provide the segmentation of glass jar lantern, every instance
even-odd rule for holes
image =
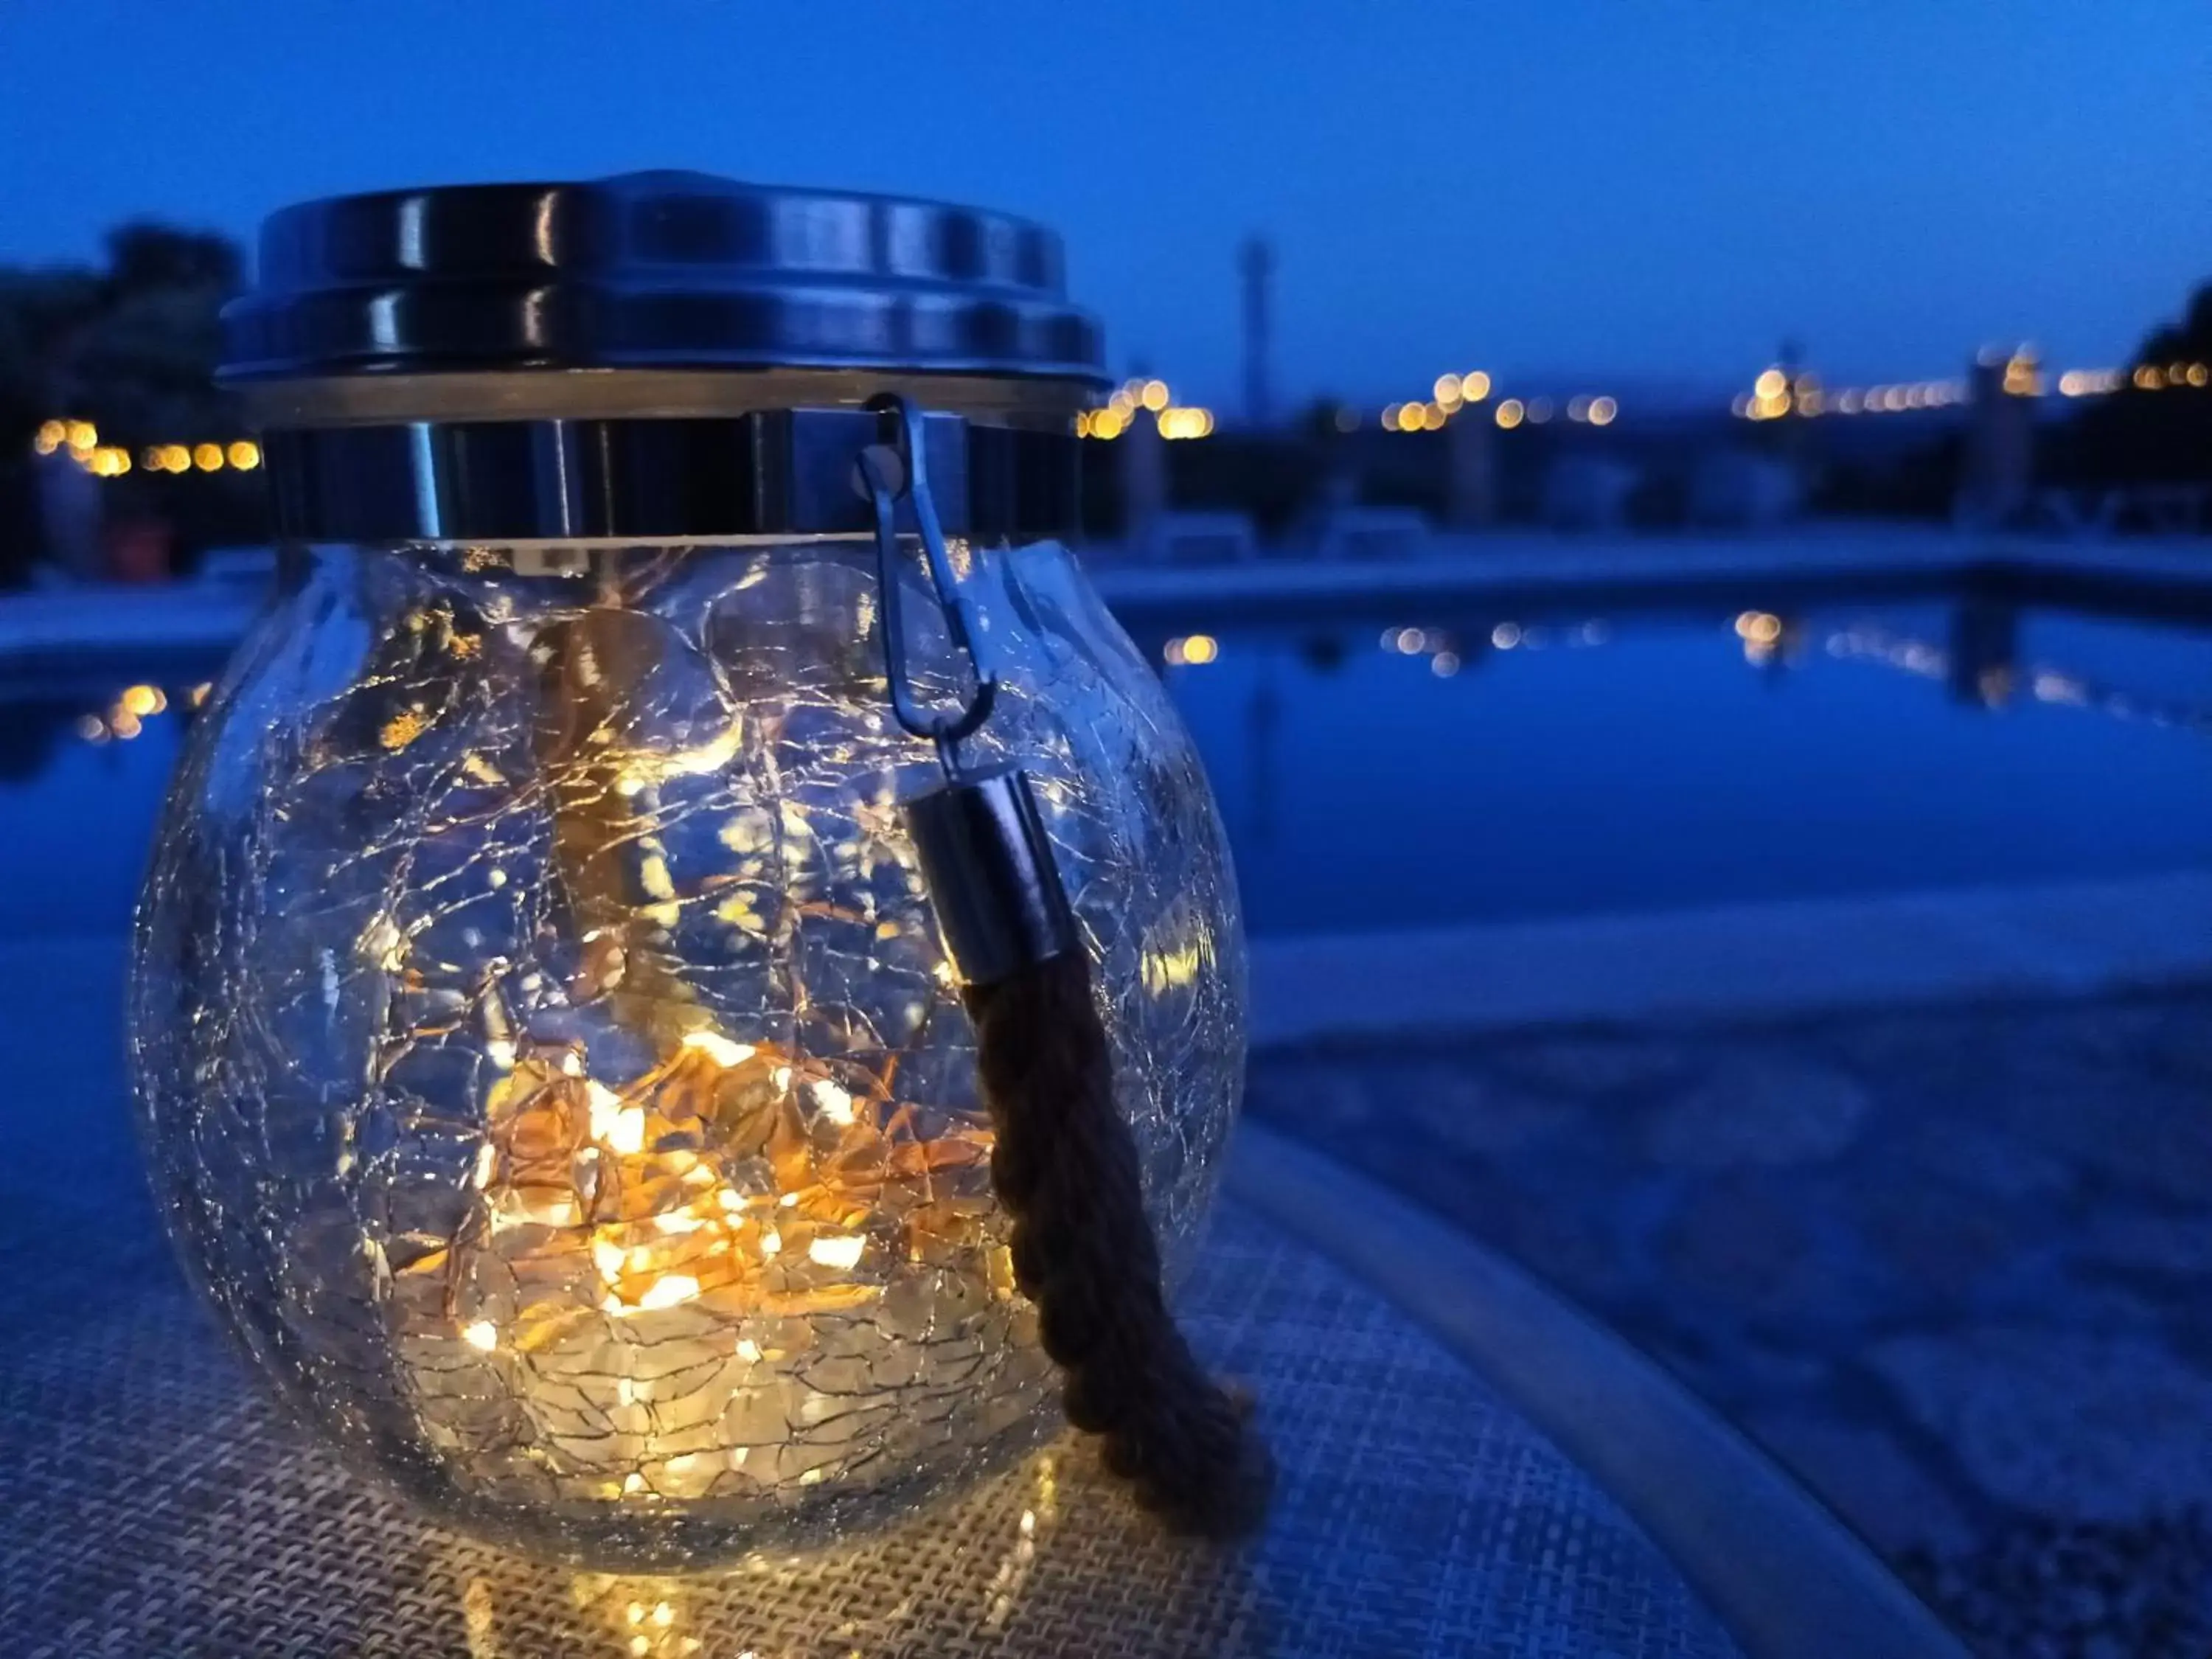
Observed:
[[[252,1361],[332,1448],[475,1534],[595,1565],[690,1566],[840,1538],[981,1477],[1054,1431],[1055,1393],[1031,1305],[1014,1287],[965,1016],[896,804],[937,777],[938,757],[895,720],[887,689],[884,581],[896,582],[915,696],[953,706],[973,691],[908,518],[881,550],[857,458],[912,434],[998,696],[969,751],[1029,772],[1096,975],[1117,1099],[1139,1152],[1147,1208],[1171,1275],[1194,1242],[1241,1085],[1241,931],[1224,842],[1196,757],[1165,696],[1072,557],[1078,413],[1102,378],[1096,325],[1065,301],[1057,239],[1033,224],[933,204],[651,173],[580,185],[453,188],[343,198],[285,210],[264,228],[258,287],[226,313],[228,374],[261,427],[282,538],[279,588],[220,682],[174,783],[137,926],[131,1032],[141,1121],[160,1200],[186,1263]]]

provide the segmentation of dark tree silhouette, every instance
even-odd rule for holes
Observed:
[[[241,286],[242,260],[237,246],[222,235],[135,222],[110,233],[105,267],[0,268],[0,585],[20,580],[39,534],[32,482],[33,439],[42,422],[57,417],[90,419],[100,428],[102,442],[124,446],[136,454],[148,443],[228,442],[243,431],[234,402],[212,386],[219,350],[220,307]],[[168,522],[186,548],[211,542],[256,538],[264,533],[258,479],[228,472],[173,478],[142,471],[102,485],[110,521],[141,517]]]
[[[2212,283],[2195,291],[2180,320],[2159,326],[2147,337],[2128,368],[2129,380],[2117,394],[2096,399],[2047,445],[2048,473],[2057,482],[2081,485],[2212,483],[2212,386],[2169,385],[2169,369],[2197,366],[2212,372]],[[2158,384],[2148,390],[2134,381],[2138,373],[2154,375]]]

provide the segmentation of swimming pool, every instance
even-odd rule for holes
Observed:
[[[1393,625],[1227,629],[1193,652],[1154,629],[1142,641],[1163,669],[1213,774],[1255,933],[1352,930],[1983,884],[2147,873],[2212,865],[2212,632],[1966,600],[1825,607],[1798,616],[1743,605],[1650,612],[1408,617]]]
[[[1407,615],[1386,621],[1284,621],[1192,635],[1148,624],[1137,634],[1190,723],[1212,770],[1255,933],[1342,931],[2212,867],[2212,628],[1965,598],[1895,603],[1827,599],[1801,613],[1765,608],[1754,583],[1728,604]],[[63,683],[17,686],[0,709],[0,831],[10,878],[0,885],[0,932],[112,932],[125,927],[161,795],[181,741],[184,690],[216,665],[82,665]],[[140,677],[159,683],[170,706],[137,720],[135,738],[87,734]]]

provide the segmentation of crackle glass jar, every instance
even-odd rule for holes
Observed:
[[[969,684],[906,518],[882,554],[854,463],[903,406],[999,696],[967,758],[1029,771],[1097,974],[1115,1076],[1170,1273],[1194,1242],[1241,1085],[1241,929],[1224,840],[1198,761],[1166,697],[1071,557],[1077,416],[1099,378],[1097,329],[1064,300],[1056,239],[1025,222],[937,205],[653,173],[571,185],[465,187],[344,198],[282,212],[264,228],[259,287],[226,313],[228,374],[261,426],[283,540],[279,589],[220,682],[175,781],[137,926],[131,1024],[140,1117],[159,1198],[187,1264],[252,1362],[332,1448],[470,1532],[595,1565],[687,1566],[830,1541],[894,1518],[1037,1445],[1057,1425],[1054,1379],[1011,1273],[966,1020],[896,807],[939,776],[932,746],[902,730],[887,700],[884,580],[900,582],[912,675],[922,696],[957,703]]]

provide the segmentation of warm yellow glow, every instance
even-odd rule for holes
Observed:
[[[1492,380],[1488,374],[1479,370],[1466,373],[1461,376],[1460,394],[1462,400],[1470,404],[1481,402],[1488,397],[1492,390]]]
[[[126,711],[117,711],[111,715],[108,725],[112,735],[125,741],[133,739],[140,734],[143,729],[140,720]]]
[[[1753,388],[1755,395],[1762,399],[1771,399],[1783,396],[1787,389],[1787,378],[1778,368],[1770,368],[1757,377]]]
[[[1593,399],[1589,406],[1589,417],[1591,424],[1603,427],[1612,422],[1618,414],[1618,404],[1613,397],[1601,395]]]
[[[857,1235],[838,1236],[818,1234],[808,1243],[809,1259],[818,1265],[848,1271],[859,1263],[865,1247],[865,1238]]]
[[[1499,403],[1495,410],[1494,418],[1497,426],[1504,429],[1511,429],[1519,426],[1524,418],[1524,408],[1520,399],[1508,398]]]
[[[195,447],[191,453],[192,463],[199,471],[210,472],[220,470],[224,464],[224,453],[222,446],[210,442],[204,442]]]
[[[1448,411],[1439,404],[1431,402],[1423,406],[1421,426],[1427,430],[1440,430],[1447,423]]]
[[[856,1111],[853,1095],[841,1085],[828,1079],[817,1079],[811,1085],[811,1091],[823,1116],[842,1126],[850,1126],[856,1121]]]
[[[1398,429],[1397,424],[1401,405],[1395,402],[1385,405],[1381,412],[1380,422],[1384,430],[1394,431]]]
[[[91,422],[79,420],[68,422],[65,426],[64,441],[72,450],[82,452],[90,451],[98,445],[98,430]]]
[[[119,700],[122,707],[133,714],[143,717],[159,713],[166,708],[166,696],[158,688],[143,684],[131,685],[123,692]]]
[[[51,454],[66,442],[69,435],[69,423],[62,421],[49,419],[40,426],[34,437],[34,446],[40,454]]]
[[[1747,641],[1770,646],[1781,638],[1784,629],[1780,618],[1770,613],[1757,611],[1745,611],[1735,619],[1735,630],[1739,637]]]
[[[1432,390],[1433,398],[1439,404],[1449,407],[1462,400],[1462,376],[1449,372],[1438,376],[1433,384]]]
[[[752,1058],[758,1052],[754,1045],[737,1042],[717,1032],[702,1030],[687,1032],[682,1039],[683,1048],[704,1054],[717,1065],[726,1069],[736,1066]]]
[[[2163,384],[2163,378],[2155,368],[2146,365],[2138,367],[2133,373],[2133,383],[2138,389],[2149,390],[2160,389]]]
[[[233,468],[242,471],[254,470],[260,465],[261,456],[258,445],[252,441],[240,440],[232,442],[228,448],[228,460]]]
[[[477,1321],[462,1328],[461,1338],[471,1346],[482,1351],[489,1352],[496,1347],[498,1340],[497,1328],[490,1321]]]
[[[1164,380],[1155,379],[1146,381],[1139,392],[1139,399],[1146,409],[1157,413],[1167,408],[1170,400],[1170,388]]]
[[[685,1274],[671,1273],[662,1275],[648,1286],[638,1299],[637,1305],[641,1310],[652,1310],[673,1307],[695,1299],[700,1295],[700,1283],[696,1278]]]
[[[1426,415],[1426,405],[1421,403],[1410,401],[1401,407],[1399,414],[1399,426],[1401,432],[1411,433],[1423,429]]]
[[[1218,641],[1212,635],[1200,634],[1188,636],[1183,641],[1182,660],[1188,664],[1202,665],[1215,661],[1218,654]]]
[[[1119,437],[1126,428],[1126,416],[1121,410],[1111,407],[1091,413],[1089,436],[1103,441],[1111,441]]]
[[[2212,380],[2212,373],[2209,373],[2207,365],[2197,362],[2189,365],[2186,376],[2189,385],[2193,387],[2204,387],[2208,383],[2208,380]]]

